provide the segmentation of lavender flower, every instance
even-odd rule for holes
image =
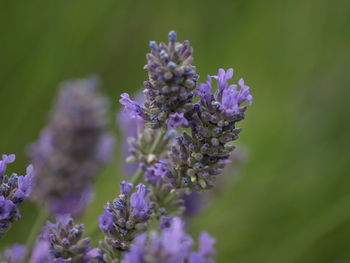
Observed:
[[[94,262],[95,256],[96,258],[95,250],[91,248],[90,242],[90,238],[82,238],[84,231],[84,225],[75,225],[73,220],[69,215],[58,216],[56,224],[48,222],[43,231],[41,238],[37,243],[32,254],[31,262],[36,263],[48,262],[59,263],[85,263]]]
[[[120,184],[121,193],[117,199],[108,202],[104,210],[104,214],[99,217],[99,226],[105,235],[105,239],[101,241],[99,246],[102,254],[103,260],[106,262],[119,262],[122,252],[128,250],[131,242],[137,234],[142,233],[147,227],[151,212],[149,200],[149,190],[142,184],[136,185],[136,192],[131,194],[132,186],[133,185],[125,181]]]
[[[167,228],[163,228],[160,234],[154,232],[148,235],[144,234],[139,235],[134,241],[129,252],[126,253],[122,263],[152,263],[156,262],[169,263],[183,263],[187,262],[192,263],[210,263],[214,261],[210,257],[216,252],[213,248],[214,240],[206,233],[202,233],[199,239],[199,251],[193,251],[193,241],[191,237],[185,233],[182,221],[178,218],[173,218],[171,226]]]
[[[148,64],[144,67],[148,72],[149,80],[144,83],[146,88],[144,92],[146,99],[144,107],[129,98],[129,95],[125,93],[121,95],[120,103],[124,105],[127,110],[131,111],[133,116],[138,116],[144,119],[148,125],[154,128],[160,127],[167,123],[171,114],[180,113],[184,110],[189,110],[192,106],[193,90],[195,89],[198,77],[195,73],[195,67],[191,65],[192,61],[192,49],[189,44],[189,40],[182,43],[176,42],[176,32],[172,31],[169,34],[169,40],[168,44],[160,43],[159,45],[153,41],[150,42],[151,51],[147,56]],[[172,120],[169,125],[174,125]]]
[[[15,173],[9,176],[5,175],[6,171],[7,165],[15,161],[15,155],[5,155],[5,153],[2,157],[2,161],[0,161],[0,238],[7,232],[13,223],[20,219],[19,207],[22,202],[29,199],[31,195],[33,186],[32,179],[34,175],[33,171],[33,167],[30,165],[27,167],[25,176],[20,176]]]
[[[53,214],[66,214],[79,215],[89,203],[93,194],[91,182],[103,165],[110,160],[114,143],[114,139],[106,129],[108,123],[107,118],[108,104],[106,98],[100,94],[97,79],[91,78],[64,83],[50,117],[48,125],[42,132],[39,140],[31,145],[29,155],[33,162],[37,177],[35,178],[36,188],[34,199],[40,204],[44,203],[48,210]]]
[[[4,251],[3,255],[0,255],[0,263],[21,263],[25,253],[25,247],[21,245],[15,244],[10,248]]]
[[[200,103],[195,106],[196,111],[193,112],[192,116],[188,116],[191,129],[191,134],[185,132],[177,138],[177,143],[172,149],[171,160],[171,164],[176,172],[175,178],[180,178],[174,186],[179,188],[186,187],[195,190],[207,189],[212,187],[217,175],[222,173],[223,169],[227,163],[231,152],[235,148],[230,143],[237,139],[241,129],[236,128],[236,123],[244,119],[246,108],[241,105],[245,100],[250,104],[252,101],[252,97],[249,92],[249,87],[244,84],[243,80],[240,80],[241,91],[238,91],[236,85],[228,85],[228,80],[233,76],[233,70],[230,69],[226,72],[220,68],[217,76],[209,77],[206,84],[201,84],[197,94],[201,99]],[[213,89],[211,81],[212,77],[218,81],[218,90],[213,94],[211,93]]]

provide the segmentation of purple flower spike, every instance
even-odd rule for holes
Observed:
[[[31,165],[27,167],[27,176],[20,176],[16,174],[8,175],[4,174],[6,173],[7,164],[12,163],[15,159],[15,154],[7,155],[5,154],[1,156],[4,158],[0,162],[0,228],[0,238],[7,232],[13,223],[20,219],[19,207],[22,202],[29,199],[32,192],[32,185],[33,169]]]
[[[32,160],[35,172],[33,199],[40,205],[44,205],[52,215],[67,213],[77,216],[83,213],[93,196],[92,179],[97,176],[102,167],[111,160],[114,144],[114,138],[108,130],[108,114],[109,104],[106,97],[100,93],[98,79],[92,78],[76,80],[62,84],[47,125],[42,132],[40,138],[29,147],[29,155]]]
[[[105,238],[99,242],[99,249],[97,259],[102,258],[118,258],[118,263],[120,258],[120,254],[128,249],[135,236],[145,231],[147,227],[151,212],[148,203],[150,198],[149,195],[149,190],[142,184],[136,185],[136,192],[130,195],[132,185],[124,181],[121,185],[121,193],[117,198],[112,201],[108,201],[103,215],[99,216],[99,225],[105,236]]]
[[[133,184],[129,183],[126,181],[122,181],[120,184],[120,190],[121,194],[126,195],[124,196],[129,196],[129,195],[131,192],[133,188]]]
[[[184,117],[184,113],[182,112],[180,113],[175,113],[170,115],[169,118],[168,127],[173,128],[187,127],[188,125],[188,120]]]
[[[35,263],[65,263],[69,262],[86,263],[90,263],[95,262],[95,256],[94,249],[92,249],[90,243],[91,243],[90,238],[83,238],[84,230],[84,225],[79,224],[75,225],[73,219],[68,215],[58,216],[55,224],[48,222],[44,229],[42,234],[37,242],[33,252],[32,257],[30,262]]]

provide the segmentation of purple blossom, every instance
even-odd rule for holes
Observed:
[[[10,155],[3,154],[2,156],[2,160],[0,162],[0,179],[3,176],[6,170],[7,166],[7,164],[13,163],[14,162],[16,157],[15,156],[14,154],[10,154]]]
[[[210,103],[211,99],[212,81],[212,77],[210,76],[208,76],[207,81],[207,83],[201,83],[199,86],[198,90],[196,94],[197,96],[201,97],[202,101],[208,103]]]
[[[215,255],[215,248],[214,250],[213,246],[215,243],[215,239],[212,238],[208,233],[204,232],[200,234],[199,241],[199,251],[197,252],[192,252],[189,259],[189,263],[210,263],[214,261],[208,257]]]
[[[243,79],[241,78],[238,83],[241,88],[238,97],[238,103],[241,104],[245,101],[248,101],[248,104],[251,105],[252,103],[252,96],[249,91],[250,87],[246,85],[245,84]]]
[[[25,246],[16,244],[10,248],[4,251],[3,255],[0,255],[0,262],[13,263],[21,263],[23,258],[25,254]]]
[[[238,102],[238,97],[239,93],[237,91],[237,87],[236,85],[232,85],[227,88],[223,90],[222,99],[222,105],[227,116],[232,116],[234,112],[235,113],[238,113],[240,109]]]
[[[163,178],[170,175],[170,173],[168,165],[166,161],[162,160],[159,161],[154,165],[156,173],[160,175]]]
[[[122,181],[120,184],[120,190],[121,194],[126,195],[124,196],[129,196],[129,195],[131,192],[133,188],[133,184],[129,183],[126,181]]]
[[[18,188],[14,196],[22,200],[28,200],[30,197],[32,192],[33,186],[32,179],[34,175],[34,172],[33,167],[31,164],[29,167],[28,165],[26,172],[27,172],[26,176],[20,176],[18,179]]]
[[[149,208],[146,196],[148,190],[144,184],[140,184],[136,186],[137,192],[132,194],[130,198],[131,210],[133,216],[136,216],[142,218],[149,213]]]
[[[7,200],[2,196],[0,196],[0,220],[4,220],[8,218],[9,217],[11,212],[14,208],[15,206],[13,202],[9,200]]]
[[[187,127],[188,125],[188,120],[184,117],[184,113],[182,112],[180,113],[175,113],[170,115],[169,118],[168,127],[170,128],[174,128]]]
[[[164,216],[162,217],[161,218],[161,222],[159,226],[159,230],[160,229],[170,228],[172,225],[173,219],[172,217],[168,217]]]
[[[122,95],[121,93],[121,98],[119,101],[123,106],[124,104],[125,110],[126,110],[130,112],[130,116],[134,118],[141,117],[141,118],[145,118],[146,114],[145,113],[141,107],[136,101],[132,101],[130,98],[129,94],[125,93],[123,93]]]
[[[220,68],[218,71],[218,75],[217,76],[213,76],[213,78],[217,79],[218,85],[219,92],[220,91],[224,91],[228,86],[227,82],[233,77],[233,70],[232,68],[228,69],[225,73],[225,70]]]
[[[203,257],[213,255],[215,254],[215,250],[213,247],[213,246],[215,243],[215,239],[214,239],[206,232],[202,232],[199,238],[199,252]]]
[[[102,231],[107,231],[112,229],[113,227],[113,214],[110,212],[105,208],[104,210],[104,214],[100,216],[99,217],[99,226]]]
[[[212,248],[213,240],[207,234],[202,234],[200,238],[200,247],[199,252],[193,252],[193,241],[191,237],[185,233],[183,223],[180,218],[173,218],[171,225],[167,228],[163,228],[160,234],[154,233],[154,232],[149,235],[143,234],[137,237],[133,243],[130,250],[125,255],[123,263],[149,263],[153,262],[174,263],[181,263],[188,262],[195,263],[192,259],[195,257],[203,261],[197,261],[200,262],[207,263],[212,262],[209,257],[215,252]]]
[[[144,175],[148,182],[152,184],[155,184],[161,181],[162,178],[160,174],[158,173],[157,172],[154,168],[146,168],[146,170],[145,175]]]
[[[53,259],[50,253],[50,246],[49,242],[44,240],[39,240],[34,247],[31,257],[30,262],[33,263],[49,263],[53,262]]]

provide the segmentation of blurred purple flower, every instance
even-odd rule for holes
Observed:
[[[183,263],[187,262],[196,263],[201,262],[206,263],[213,262],[210,258],[215,252],[212,247],[213,243],[213,239],[207,234],[201,234],[200,241],[199,252],[193,252],[193,241],[191,237],[185,233],[183,223],[180,218],[174,217],[170,226],[171,227],[163,228],[160,234],[154,233],[154,232],[148,235],[144,234],[139,235],[134,241],[129,251],[125,253],[123,263],[151,263],[155,262],[172,263]],[[202,260],[200,261],[192,261],[195,259]]]
[[[17,244],[15,244],[10,248],[4,251],[3,255],[0,255],[0,262],[9,263],[21,263],[25,254],[26,249],[25,246]]]
[[[92,199],[93,193],[91,181],[105,164],[110,161],[114,144],[114,138],[107,130],[108,121],[107,116],[109,106],[106,98],[100,94],[97,78],[90,78],[63,83],[51,114],[48,125],[42,132],[38,141],[32,144],[29,150],[29,155],[33,162],[34,168],[37,175],[35,178],[36,188],[33,199],[40,204],[44,203],[49,211],[54,215],[67,213],[77,216],[83,212]]]

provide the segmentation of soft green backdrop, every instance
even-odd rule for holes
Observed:
[[[80,77],[95,73],[101,76],[104,90],[113,102],[113,111],[118,108],[117,98],[121,92],[133,92],[140,88],[147,75],[143,69],[149,40],[165,40],[170,29],[176,29],[181,40],[189,39],[195,49],[195,63],[204,81],[207,74],[214,74],[219,67],[235,67],[237,79],[244,76],[252,91],[255,101],[244,122],[241,142],[250,150],[250,162],[245,166],[243,178],[231,186],[199,217],[193,220],[192,231],[195,237],[203,228],[217,238],[217,262],[299,262],[350,262],[350,109],[349,103],[350,73],[350,0],[304,0],[282,1],[234,0],[230,1],[210,0],[181,1],[77,0],[64,1],[36,0],[0,0],[0,152],[17,154],[17,163],[10,166],[10,171],[23,172],[28,161],[25,155],[25,149],[29,142],[37,138],[60,82],[66,79]],[[117,192],[119,160],[101,174],[96,183],[98,196],[83,219],[90,231],[106,200],[114,197]],[[22,210],[23,217],[0,243],[1,248],[12,242],[24,242],[37,213],[36,208],[26,203]]]

